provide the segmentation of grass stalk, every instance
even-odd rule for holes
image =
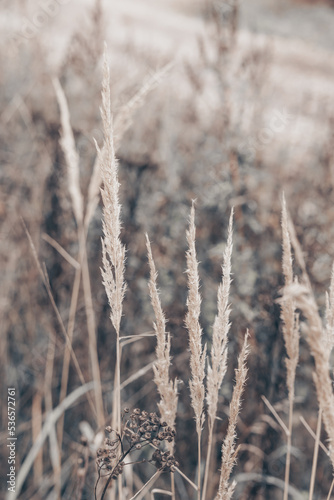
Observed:
[[[228,334],[230,327],[229,317],[230,315],[229,296],[231,281],[231,262],[233,245],[232,241],[233,231],[233,218],[234,212],[232,208],[229,221],[227,243],[223,258],[222,275],[222,281],[218,289],[218,294],[217,301],[218,311],[213,326],[213,332],[212,347],[210,355],[210,362],[208,363],[207,392],[209,431],[208,444],[202,496],[203,500],[207,499],[206,498],[210,467],[213,439],[213,435],[217,412],[219,393],[221,387],[227,370],[227,354]]]
[[[206,498],[208,482],[210,467],[212,450],[213,438],[213,434],[214,426],[210,418],[209,425],[208,444],[207,451],[205,469],[203,486],[203,490],[202,499],[206,500]]]
[[[96,325],[95,314],[93,306],[89,268],[86,249],[86,239],[83,224],[80,224],[79,231],[79,242],[81,258],[82,280],[84,295],[85,307],[87,322],[90,358],[92,372],[92,376],[94,383],[94,392],[97,415],[97,422],[99,427],[104,426],[104,414],[101,382],[96,335]]]
[[[293,299],[290,297],[281,301],[281,316],[283,324],[283,334],[287,355],[286,363],[287,371],[287,378],[289,409],[289,415],[287,439],[287,450],[285,470],[285,484],[283,500],[288,500],[289,481],[290,475],[292,430],[293,420],[294,388],[296,372],[299,356],[299,318],[296,312],[296,305]],[[282,263],[285,286],[287,287],[292,285],[294,281],[292,262],[291,245],[289,226],[289,219],[285,199],[283,194],[282,205],[282,240],[283,252]]]
[[[115,154],[114,137],[111,110],[110,81],[110,75],[107,57],[107,51],[105,46],[102,87],[102,99],[101,112],[104,134],[104,145],[101,151],[96,143],[100,163],[103,188],[101,193],[104,207],[103,214],[102,261],[103,265],[102,272],[103,283],[107,294],[110,307],[110,318],[116,334],[115,393],[115,402],[113,410],[113,424],[118,433],[121,433],[121,363],[120,328],[126,284],[124,279],[125,265],[125,248],[121,241],[121,207],[119,199],[118,163]],[[121,477],[118,483],[118,491],[119,499],[123,498]]]
[[[287,445],[287,449],[285,469],[284,490],[283,500],[288,500],[289,484],[290,473],[291,455],[292,437],[293,415],[293,396],[289,398],[289,418],[288,422]]]
[[[196,232],[195,221],[195,209],[193,202],[190,215],[189,228],[186,235],[188,244],[187,259],[188,291],[187,308],[188,309],[185,320],[185,324],[189,334],[190,359],[191,377],[189,384],[190,388],[191,402],[195,415],[196,428],[198,445],[198,458],[197,497],[200,500],[201,496],[201,438],[202,430],[205,420],[204,409],[205,389],[204,385],[206,356],[206,346],[202,348],[202,329],[199,322],[201,303],[201,297],[199,291],[200,282],[199,281],[198,266],[195,243]]]
[[[247,330],[238,361],[238,367],[236,371],[236,380],[230,405],[230,409],[228,427],[226,436],[222,445],[222,463],[219,484],[219,488],[215,500],[231,500],[235,487],[235,483],[229,484],[229,479],[237,457],[238,449],[236,446],[236,430],[237,422],[241,405],[241,399],[246,381],[247,371],[246,363],[248,355],[248,340],[249,334]]]
[[[175,478],[174,473],[171,473],[171,494],[172,500],[175,500]]]
[[[315,484],[316,472],[318,460],[319,445],[320,441],[321,428],[322,418],[322,414],[321,410],[319,410],[317,424],[316,433],[316,437],[314,447],[314,448],[311,477],[309,491],[309,500],[313,499],[314,488]]]
[[[198,439],[197,440],[198,444],[197,449],[197,453],[198,471],[197,486],[198,490],[197,491],[197,496],[198,500],[202,499],[201,498],[201,432],[197,434]]]
[[[65,339],[67,347],[71,354],[72,359],[80,380],[82,386],[87,385],[78,361],[73,349],[61,316],[58,308],[55,301],[51,288],[48,277],[45,270],[43,270],[38,258],[37,252],[33,242],[30,234],[23,221],[24,228],[32,251],[32,253],[39,273],[48,295],[51,304],[55,314],[60,327],[62,333]],[[87,399],[93,414],[96,418],[96,410],[93,403],[92,399],[89,393],[87,395]]]
[[[154,375],[154,379],[160,396],[159,409],[162,420],[166,421],[168,425],[173,429],[175,428],[175,422],[178,398],[177,391],[177,381],[173,381],[169,379],[170,361],[170,334],[166,332],[166,319],[161,304],[157,283],[157,274],[150,243],[148,236],[146,234],[146,243],[150,273],[150,279],[148,284],[152,306],[155,314],[154,330],[156,335],[156,361],[153,367]],[[174,448],[174,441],[168,444],[169,451],[173,454]]]
[[[329,492],[326,500],[330,500],[332,492],[333,492],[334,486],[334,479],[333,479],[331,484]]]
[[[60,110],[62,132],[60,144],[63,150],[67,166],[68,186],[72,203],[73,212],[77,223],[80,263],[81,267],[85,306],[88,334],[89,348],[92,375],[94,382],[94,391],[97,419],[98,426],[102,426],[104,422],[104,414],[100,372],[97,348],[95,315],[93,305],[89,272],[86,248],[86,238],[84,226],[84,217],[83,198],[80,185],[80,180],[79,157],[76,150],[73,132],[70,121],[70,114],[65,94],[58,79],[54,79],[53,82]]]
[[[79,293],[81,278],[81,270],[79,267],[75,272],[74,284],[73,285],[71,300],[69,314],[69,319],[67,329],[67,333],[69,340],[72,346],[73,335],[75,322],[75,316],[77,308]],[[59,403],[63,401],[67,393],[69,372],[70,356],[70,351],[65,344],[64,358],[63,362]],[[64,415],[62,415],[59,420],[57,427],[58,443],[60,450],[62,449],[63,433],[64,419]]]

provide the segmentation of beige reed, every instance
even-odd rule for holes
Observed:
[[[232,208],[231,212],[229,222],[227,243],[223,258],[222,275],[222,281],[218,289],[218,295],[217,299],[218,311],[214,321],[213,328],[212,346],[207,369],[207,379],[206,383],[207,387],[208,421],[209,430],[208,445],[203,490],[203,500],[205,500],[208,482],[212,449],[214,428],[217,412],[219,394],[227,368],[227,356],[228,334],[230,327],[230,312],[229,299],[231,280],[231,262],[233,246],[232,238],[233,236],[233,218],[234,212]]]
[[[283,500],[288,500],[289,479],[290,475],[292,425],[293,421],[293,408],[295,392],[295,382],[296,372],[299,356],[299,316],[296,312],[296,306],[292,297],[283,298],[281,301],[281,317],[283,325],[283,334],[287,355],[286,361],[287,373],[287,383],[289,398],[289,418],[287,440],[287,449],[285,473],[285,486]],[[293,272],[290,235],[289,234],[289,222],[285,198],[283,194],[282,205],[282,228],[283,252],[282,263],[285,286],[291,286],[294,280]]]
[[[189,336],[190,358],[191,378],[189,383],[190,387],[191,402],[195,415],[197,438],[198,436],[198,479],[197,483],[198,493],[198,499],[201,499],[201,434],[205,419],[204,411],[205,389],[204,381],[205,377],[206,347],[202,347],[202,329],[199,322],[201,303],[201,297],[199,291],[199,285],[198,264],[196,255],[195,240],[196,233],[195,222],[195,209],[193,203],[191,209],[189,227],[186,234],[188,245],[188,250],[186,255],[187,261],[188,288],[187,311],[185,323]]]
[[[154,329],[156,336],[156,361],[153,367],[154,373],[154,379],[161,399],[159,404],[158,404],[162,421],[165,421],[173,429],[175,429],[175,421],[178,401],[177,390],[177,381],[170,380],[169,375],[169,371],[171,362],[170,353],[170,334],[166,332],[166,321],[164,313],[162,309],[161,303],[157,286],[157,274],[155,264],[153,259],[151,247],[148,235],[146,235],[146,242],[149,266],[150,268],[150,279],[148,284],[152,304],[155,315]]]
[[[110,76],[106,50],[105,50],[102,87],[102,101],[101,112],[104,134],[104,143],[103,150],[97,149],[100,161],[103,188],[101,192],[103,203],[103,222],[102,259],[103,265],[102,276],[111,311],[110,318],[116,332],[116,360],[113,420],[118,433],[121,429],[121,408],[120,375],[121,352],[120,347],[120,328],[126,284],[124,280],[125,262],[125,248],[121,241],[121,207],[119,199],[118,165],[115,155],[111,109],[110,86]]]
[[[238,367],[236,370],[236,381],[230,405],[229,421],[228,426],[227,433],[222,445],[222,460],[220,476],[219,487],[215,500],[230,500],[233,494],[235,487],[235,481],[231,484],[229,483],[229,479],[237,458],[238,448],[236,448],[236,430],[237,422],[241,405],[241,400],[247,375],[247,371],[246,363],[249,351],[248,346],[248,339],[249,335],[247,330],[238,361]]]

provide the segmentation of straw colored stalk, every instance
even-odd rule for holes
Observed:
[[[289,419],[287,439],[287,451],[285,473],[285,486],[283,499],[288,500],[288,495],[291,455],[291,442],[293,415],[294,392],[296,369],[299,357],[299,318],[296,312],[296,306],[292,298],[289,297],[281,300],[281,318],[283,322],[283,334],[287,355],[286,361],[287,373],[287,383],[289,398]],[[293,274],[291,247],[288,216],[285,199],[283,194],[282,207],[282,226],[283,254],[282,263],[285,285],[287,287],[292,285],[294,279]]]
[[[208,360],[207,389],[207,396],[209,428],[208,446],[206,464],[203,488],[203,500],[205,500],[207,488],[212,448],[213,434],[217,411],[219,393],[227,368],[227,354],[228,334],[230,327],[229,318],[230,314],[229,297],[231,281],[231,262],[233,245],[232,241],[233,231],[233,208],[231,211],[229,222],[227,243],[223,257],[222,276],[222,281],[218,289],[218,313],[215,318],[213,326],[213,333],[211,355],[211,365]]]
[[[82,269],[77,269],[75,279],[71,303],[71,312],[68,330],[68,333],[71,343],[73,334],[75,312],[77,307],[78,295],[81,272],[82,276],[89,341],[89,348],[92,373],[95,384],[95,401],[99,426],[103,425],[104,419],[103,403],[96,337],[96,325],[92,297],[89,270],[86,249],[86,238],[83,220],[83,198],[80,186],[80,180],[79,157],[75,147],[75,143],[72,129],[70,121],[70,114],[65,94],[58,79],[54,79],[53,82],[60,110],[62,135],[60,143],[64,153],[67,167],[68,183],[68,187],[71,198],[74,215],[78,226],[79,254],[79,261]],[[61,400],[65,397],[67,390],[69,359],[68,353],[64,359],[62,381]],[[59,440],[61,444],[62,438],[63,418],[59,426]]]
[[[124,279],[125,261],[125,248],[120,239],[121,229],[121,221],[120,217],[121,207],[119,200],[118,164],[115,156],[111,110],[110,87],[110,74],[105,50],[103,73],[101,113],[104,133],[104,146],[102,151],[97,147],[100,162],[103,185],[102,193],[103,207],[103,216],[102,261],[103,262],[102,277],[111,310],[110,315],[111,321],[116,331],[116,359],[115,382],[115,410],[113,416],[119,433],[121,429],[121,406],[120,383],[120,326],[122,314],[122,307],[126,286]]]
[[[70,115],[65,94],[58,79],[54,77],[53,82],[61,114],[61,121],[62,133],[60,143],[65,156],[68,178],[68,188],[70,193],[72,204],[74,214],[78,225],[83,221],[83,199],[80,187],[79,157],[76,148],[72,128],[70,122]]]
[[[166,320],[162,308],[157,285],[157,274],[155,264],[153,259],[151,247],[148,235],[146,235],[146,242],[150,272],[150,279],[148,283],[151,301],[155,316],[154,328],[156,336],[156,361],[153,367],[154,373],[154,379],[161,399],[159,405],[159,409],[162,420],[166,422],[171,428],[175,429],[175,422],[178,398],[176,381],[173,382],[169,377],[169,371],[171,363],[170,352],[170,334],[166,332]]]
[[[196,230],[195,227],[195,211],[193,202],[191,210],[189,228],[186,233],[188,245],[187,257],[188,293],[187,306],[188,310],[185,320],[185,324],[189,334],[190,360],[191,376],[190,383],[190,391],[192,406],[195,414],[196,428],[198,439],[198,498],[200,498],[201,492],[201,434],[205,419],[204,414],[204,408],[205,388],[204,384],[206,355],[206,346],[202,348],[202,331],[199,320],[201,303],[201,297],[199,291],[199,283],[198,266],[196,254],[195,241]]]
[[[157,274],[151,248],[150,241],[146,233],[146,242],[150,272],[150,279],[148,283],[152,306],[154,311],[156,320],[154,323],[154,328],[157,342],[156,349],[156,356],[157,360],[153,366],[154,378],[160,397],[159,409],[162,420],[166,422],[172,429],[175,429],[175,422],[178,398],[177,391],[177,381],[172,382],[169,378],[170,359],[170,334],[165,332],[166,320],[162,308],[157,285]],[[174,475],[171,473],[171,495],[173,500],[175,497],[175,490]],[[174,442],[167,444],[170,454],[174,454]]]
[[[233,494],[235,486],[235,483],[229,484],[229,479],[233,468],[235,464],[238,451],[236,447],[236,429],[238,417],[241,405],[241,400],[247,375],[246,361],[248,356],[248,338],[249,334],[247,330],[238,362],[238,367],[236,370],[236,381],[230,405],[230,410],[228,427],[226,436],[222,445],[222,462],[218,492],[214,500],[230,500]]]
[[[294,283],[289,287],[285,288],[283,297],[287,300],[294,300],[297,307],[302,311],[308,322],[309,327],[308,331],[307,340],[315,362],[315,369],[314,378],[318,399],[320,409],[322,413],[323,420],[329,440],[329,450],[331,462],[334,468],[334,399],[331,375],[331,369],[329,361],[329,352],[326,333],[323,327],[316,303],[313,295],[307,286]]]

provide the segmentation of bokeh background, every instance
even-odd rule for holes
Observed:
[[[185,234],[192,199],[196,199],[197,244],[203,302],[201,319],[206,343],[210,348],[211,328],[216,311],[216,298],[231,206],[235,207],[231,328],[229,350],[229,370],[221,393],[216,442],[208,495],[213,499],[219,478],[220,445],[225,432],[239,344],[247,328],[251,331],[249,374],[238,430],[239,458],[233,474],[238,483],[234,499],[281,499],[285,457],[285,434],[261,400],[264,394],[285,420],[287,407],[284,350],[277,300],[282,283],[280,214],[281,196],[284,191],[321,311],[324,307],[334,253],[334,83],[334,5],[331,1],[273,0],[231,1],[173,0],[97,0],[1,1],[0,88],[0,177],[1,327],[0,364],[3,402],[9,385],[17,388],[17,465],[23,463],[49,412],[58,405],[65,345],[63,337],[36,267],[22,222],[27,226],[41,261],[46,267],[54,297],[65,325],[68,321],[75,269],[49,242],[50,236],[76,260],[78,256],[78,236],[69,193],[65,160],[60,144],[60,116],[52,80],[57,75],[66,95],[80,163],[81,187],[86,200],[96,154],[93,138],[102,145],[100,102],[103,45],[106,40],[110,65],[113,114],[117,117],[144,85],[150,85],[132,114],[126,132],[116,137],[124,240],[127,250],[126,280],[128,284],[121,330],[125,336],[152,332],[153,315],[147,289],[148,271],[144,233],[149,233],[159,275],[162,300],[172,338],[172,376],[180,379],[176,453],[181,468],[193,481],[195,476],[195,428],[188,390],[189,364],[188,342],[184,322],[186,309]],[[60,491],[54,486],[57,475],[52,457],[52,439],[46,441],[22,488],[19,499],[75,498],[80,476],[78,461],[85,452],[80,440],[83,435],[90,439],[88,465],[81,498],[94,498],[94,438],[98,427],[84,397],[65,412]],[[99,203],[88,231],[87,246],[106,419],[110,420],[115,353],[115,335],[110,322],[107,300],[101,281],[101,207]],[[293,498],[307,498],[314,440],[300,421],[301,414],[315,431],[318,408],[312,380],[312,359],[303,339],[297,373],[291,482],[295,489]],[[158,400],[151,368],[123,390],[123,405],[155,411]],[[155,338],[148,337],[124,346],[122,366],[123,381],[154,361]],[[87,327],[83,294],[80,290],[72,345],[86,380],[91,380]],[[320,449],[315,499],[327,498],[332,471],[327,457]],[[5,494],[7,467],[7,405],[3,403],[1,413],[1,491]],[[153,468],[141,464],[129,474],[135,491],[150,477]],[[186,482],[176,477],[177,495],[185,500],[194,498]],[[71,364],[68,394],[82,384]]]

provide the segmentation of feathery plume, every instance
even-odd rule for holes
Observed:
[[[186,254],[188,281],[188,293],[187,306],[188,310],[185,320],[185,324],[189,334],[190,359],[191,377],[189,384],[192,405],[195,415],[196,429],[198,440],[198,469],[197,494],[198,500],[201,498],[201,434],[205,419],[204,412],[205,386],[204,387],[206,354],[206,346],[202,348],[202,329],[199,322],[201,302],[201,297],[199,291],[199,279],[195,243],[196,230],[195,225],[195,210],[193,201],[190,216],[189,228],[186,233],[188,245],[188,250]]]
[[[205,392],[204,383],[205,373],[206,347],[202,348],[202,330],[199,321],[201,302],[201,297],[199,291],[199,283],[198,266],[195,245],[195,211],[193,202],[191,210],[189,228],[186,234],[188,243],[187,260],[188,288],[189,289],[187,303],[188,310],[185,320],[186,327],[189,333],[189,343],[191,356],[190,361],[191,372],[190,389],[192,404],[195,414],[196,425],[197,433],[201,433],[202,427],[204,423],[204,415],[203,411]]]
[[[299,356],[299,317],[296,313],[296,306],[292,298],[288,297],[285,301],[284,297],[281,302],[281,317],[283,324],[283,336],[287,354],[286,362],[287,372],[287,384],[289,396],[289,423],[287,439],[287,454],[286,459],[284,491],[283,500],[288,500],[288,492],[290,472],[292,423],[293,417],[293,408],[295,389],[294,390],[296,372]],[[286,287],[291,286],[294,280],[293,273],[290,236],[289,231],[289,221],[285,198],[283,193],[282,204],[282,242],[283,250],[282,265],[284,278]]]
[[[228,334],[230,327],[229,318],[230,314],[229,297],[231,281],[231,263],[233,244],[232,240],[233,232],[233,216],[234,212],[232,207],[229,222],[227,243],[223,257],[222,276],[222,281],[218,289],[218,313],[214,321],[211,354],[211,365],[208,360],[207,375],[207,396],[209,424],[209,431],[207,455],[204,480],[203,489],[203,500],[205,500],[208,482],[210,466],[214,426],[216,418],[219,394],[220,389],[227,369],[227,354]]]
[[[283,335],[288,358],[286,359],[287,371],[287,383],[289,394],[289,398],[293,403],[294,393],[294,386],[296,370],[299,356],[299,317],[296,313],[296,306],[291,297],[286,300],[284,298],[281,302],[281,316],[283,323]],[[283,253],[282,264],[285,283],[286,288],[294,282],[293,274],[291,248],[289,229],[288,214],[285,199],[283,194],[282,209],[282,227]]]
[[[125,248],[120,239],[121,229],[121,220],[120,216],[121,208],[119,198],[118,163],[115,156],[111,110],[110,89],[110,78],[109,69],[105,52],[102,88],[102,101],[101,114],[103,123],[104,135],[104,147],[102,151],[97,147],[100,162],[103,185],[102,193],[103,207],[103,230],[104,236],[102,240],[102,250],[103,266],[102,273],[103,281],[107,294],[111,310],[111,321],[118,335],[120,330],[120,325],[122,314],[122,305],[126,288],[124,280],[125,260]]]
[[[152,304],[156,319],[154,323],[154,328],[157,342],[156,349],[156,354],[157,360],[154,365],[154,379],[158,389],[161,399],[159,404],[159,408],[162,421],[165,421],[174,431],[178,399],[177,392],[177,382],[169,380],[170,356],[170,334],[165,330],[166,320],[162,308],[157,285],[157,274],[155,265],[152,254],[150,242],[146,233],[146,242],[149,266],[150,268],[150,279],[148,284]]]
[[[229,318],[230,314],[229,297],[231,281],[231,261],[233,245],[232,241],[233,229],[233,208],[230,215],[229,223],[227,243],[223,258],[222,275],[222,281],[218,289],[218,313],[214,320],[212,345],[211,354],[211,364],[208,362],[207,391],[208,413],[211,423],[214,423],[216,416],[219,392],[227,369],[227,352],[228,334],[230,327]]]
[[[327,336],[322,323],[312,291],[305,285],[294,283],[291,286],[284,289],[284,299],[294,300],[297,307],[302,311],[306,318],[309,326],[307,340],[315,362],[315,369],[314,378],[319,404],[322,414],[324,423],[329,440],[329,449],[331,462],[334,469],[334,398],[332,381],[330,376],[331,370],[328,353]]]
[[[125,263],[125,247],[121,242],[121,220],[120,216],[121,208],[119,197],[118,164],[115,156],[111,110],[109,66],[107,60],[107,53],[105,48],[102,88],[102,102],[101,111],[104,133],[104,145],[101,151],[96,144],[100,162],[103,185],[102,193],[103,207],[103,223],[102,256],[103,268],[101,269],[103,282],[108,298],[111,311],[110,315],[111,321],[116,331],[116,358],[115,381],[115,393],[113,418],[119,433],[121,428],[121,405],[120,382],[120,360],[121,356],[120,343],[120,327],[123,303],[126,287],[124,279]]]
[[[238,451],[236,447],[236,429],[238,417],[241,405],[241,400],[246,380],[247,372],[246,361],[249,353],[248,346],[248,340],[249,334],[247,330],[238,362],[238,367],[236,371],[236,381],[230,405],[230,411],[228,427],[226,436],[222,445],[222,464],[218,492],[214,500],[230,500],[232,496],[235,487],[235,483],[229,484],[229,479],[233,468],[235,464]]]

